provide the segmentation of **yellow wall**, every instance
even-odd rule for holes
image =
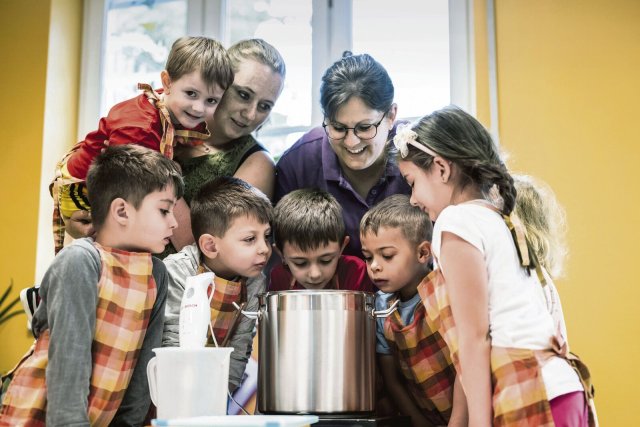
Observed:
[[[567,211],[569,251],[566,279],[558,280],[572,348],[589,364],[596,386],[596,401],[602,426],[632,426],[640,423],[636,388],[640,377],[636,363],[640,358],[640,288],[637,273],[640,231],[640,139],[638,130],[640,93],[640,3],[636,0],[534,0],[496,0],[497,56],[500,134],[502,147],[510,153],[510,168],[537,176],[550,184]],[[477,26],[476,30],[482,40],[487,27]],[[484,1],[476,1],[476,8],[484,8]],[[486,113],[486,103],[477,111]]]
[[[0,69],[3,102],[0,103],[2,154],[0,158],[0,180],[2,184],[2,207],[0,211],[0,234],[2,241],[0,248],[0,290],[4,290],[12,278],[14,282],[13,298],[17,296],[20,289],[31,286],[35,279],[37,229],[43,152],[47,163],[55,162],[57,155],[52,153],[52,146],[58,138],[68,139],[70,146],[76,139],[82,0],[3,0],[0,4],[0,49],[3,65]],[[25,317],[21,315],[0,326],[0,373],[10,369],[28,348],[32,340],[27,330]]]
[[[638,375],[632,362],[640,359],[640,313],[636,305],[640,298],[640,288],[634,272],[636,244],[640,239],[640,139],[637,135],[636,106],[640,99],[640,2],[633,0],[564,0],[496,0],[497,54],[501,144],[511,153],[511,168],[532,174],[550,183],[568,212],[570,257],[567,266],[567,278],[559,281],[572,347],[590,364],[597,388],[597,403],[602,425],[636,425],[640,419],[634,396]],[[77,86],[69,83],[78,81],[81,0],[3,0],[0,4],[0,48],[4,66],[0,68],[3,101],[0,105],[2,154],[0,158],[0,176],[4,209],[0,209],[0,290],[13,278],[18,289],[34,282],[38,202],[46,100],[48,112],[52,103],[44,97],[58,96],[57,113],[65,127],[55,130],[68,134],[69,141],[75,141]],[[476,40],[478,116],[488,125],[484,0],[476,0]],[[30,345],[22,316],[0,327],[0,372],[7,370]],[[50,85],[65,79],[65,92],[52,94],[44,85],[48,78]],[[62,55],[70,50],[78,55]]]

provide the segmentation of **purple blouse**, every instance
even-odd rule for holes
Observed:
[[[333,195],[342,206],[347,235],[351,236],[350,241],[343,254],[362,257],[359,228],[360,220],[366,211],[380,201],[393,194],[410,194],[410,188],[403,178],[394,160],[387,162],[386,169],[382,177],[372,188],[364,200],[354,189],[350,183],[343,175],[337,156],[331,147],[328,139],[322,127],[316,127],[305,134],[281,156],[276,166],[276,174],[275,203],[290,191],[302,188],[318,188],[326,191]],[[389,136],[391,139],[395,134],[395,124]]]

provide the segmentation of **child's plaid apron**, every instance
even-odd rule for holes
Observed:
[[[589,426],[598,426],[593,407],[593,389],[588,371],[585,366],[575,355],[568,353],[566,344],[557,346],[559,337],[555,337],[548,350],[534,350],[491,346],[490,362],[493,394],[493,426],[555,426],[541,372],[542,365],[551,357],[558,356],[565,358],[577,373],[585,389],[585,398],[589,406]],[[433,330],[439,331],[447,344],[458,373],[463,375],[459,363],[459,355],[458,336],[449,301],[444,278],[438,269],[432,281],[424,282],[419,285],[418,290],[426,310],[428,323]],[[546,283],[541,268],[526,238],[526,232],[516,217],[502,215],[513,237],[521,264],[525,268],[535,268],[543,287]]]
[[[451,415],[453,400],[453,387],[456,373],[446,344],[438,332],[433,332],[427,323],[424,305],[418,304],[415,311],[413,322],[408,326],[403,325],[399,312],[395,311],[384,321],[384,335],[388,342],[394,344],[398,362],[411,394],[421,409],[426,418],[434,425],[446,425]],[[432,271],[422,282],[428,282],[432,281]],[[395,301],[391,300],[389,305]]]
[[[96,312],[96,326],[92,347],[93,364],[88,397],[88,415],[91,426],[107,426],[116,414],[126,391],[135,368],[157,294],[156,284],[152,274],[152,260],[150,254],[129,252],[103,247],[94,243],[100,254],[102,263],[101,276],[98,283],[98,302]],[[48,363],[49,330],[45,330],[13,371],[13,377],[3,401],[0,424],[10,425],[45,426],[47,400],[45,371]]]
[[[226,346],[233,333],[241,315],[240,310],[244,308],[247,300],[246,285],[246,278],[239,281],[230,281],[222,278],[216,275],[212,285],[210,285],[207,292],[210,297],[213,290],[210,304],[211,320],[211,327],[214,333],[217,344],[221,347]],[[201,263],[198,269],[198,274],[208,271]],[[211,335],[209,330],[208,335],[208,342],[211,341]],[[234,302],[241,308],[236,310]]]
[[[53,181],[50,185],[50,191],[54,200],[53,223],[54,247],[56,255],[62,248],[64,243],[65,224],[61,216],[69,217],[72,212],[78,210],[90,210],[85,183],[85,179],[74,177],[70,174],[67,168],[67,161],[81,145],[82,141],[75,145],[57,164]],[[147,84],[139,83],[138,87],[154,106],[158,109],[161,122],[162,134],[159,150],[166,158],[173,159],[174,145],[179,144],[194,146],[203,144],[210,136],[210,132],[203,133],[192,130],[176,130],[171,120],[169,112],[165,105],[162,97]],[[109,144],[109,140],[104,141],[105,149]]]

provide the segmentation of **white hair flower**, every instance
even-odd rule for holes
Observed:
[[[401,124],[397,126],[396,134],[393,139],[393,143],[400,153],[402,159],[408,155],[408,144],[411,143],[415,146],[417,138],[417,133],[411,129],[411,124]]]
[[[396,134],[393,139],[394,145],[399,151],[402,158],[405,158],[408,154],[408,146],[409,144],[429,155],[435,157],[439,155],[423,141],[422,143],[417,140],[418,134],[411,129],[411,124],[402,124],[397,126]]]

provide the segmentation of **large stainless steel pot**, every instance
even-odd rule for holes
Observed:
[[[374,312],[374,294],[366,292],[346,291],[297,291],[271,292],[260,295],[260,309],[258,317],[259,352],[258,407],[261,413],[364,413],[373,411],[375,402],[375,317],[387,315],[390,310],[383,312]]]

